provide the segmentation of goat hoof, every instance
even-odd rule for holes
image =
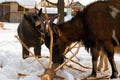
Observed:
[[[41,58],[41,55],[36,55],[36,57]]]
[[[29,57],[29,55],[23,55],[23,59],[25,59]]]
[[[95,77],[97,76],[94,74],[92,74],[88,76],[88,78]]]
[[[116,73],[117,74],[112,74],[110,78],[112,79],[115,78],[119,78],[120,76]]]

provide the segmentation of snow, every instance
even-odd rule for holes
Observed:
[[[44,72],[44,70],[40,64],[32,57],[30,57],[24,60],[23,58],[22,60],[22,50],[21,45],[17,39],[13,36],[17,35],[17,28],[19,24],[20,23],[10,23],[4,22],[5,26],[5,30],[0,29],[0,80],[42,80],[36,75],[39,74],[43,74]],[[91,69],[86,69],[71,62],[67,63],[71,65],[74,67],[78,68],[78,69],[86,71],[87,72],[82,72],[74,70],[70,68],[64,67],[58,71],[57,70],[57,75],[59,75],[65,77],[65,79],[63,80],[74,80],[75,77],[78,80],[83,77],[87,77],[91,73]],[[75,57],[72,59],[86,66],[92,67],[91,58],[91,57],[90,53],[87,52],[84,47],[81,47],[79,51],[79,55],[78,53],[77,56],[80,60],[79,60]],[[43,43],[42,48],[42,56],[49,56],[49,51]],[[120,62],[119,58],[120,56],[116,55],[115,54],[115,59],[117,66],[119,72],[120,70]],[[39,58],[44,64],[47,68],[49,61],[49,59],[45,58]],[[24,73],[29,75],[27,76],[18,76],[18,73]],[[65,56],[70,57],[72,54],[70,52]],[[66,18],[67,20],[71,18],[71,17],[69,14]],[[75,49],[71,50],[74,52],[77,50]],[[107,73],[108,73],[112,70],[110,69]],[[53,79],[56,80],[60,80],[58,79]],[[116,80],[115,78],[114,80]],[[119,80],[118,78],[117,80]]]

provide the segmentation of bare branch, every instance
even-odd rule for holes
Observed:
[[[46,0],[47,3],[50,4],[57,6],[57,3],[50,2],[49,0]]]
[[[15,36],[19,41],[30,53],[41,65],[45,70],[46,68],[42,62],[42,61],[39,60],[38,57],[35,56],[29,49],[23,41],[16,35]]]
[[[68,5],[71,5],[72,4],[74,0],[71,0],[70,4]]]
[[[91,67],[87,66],[86,66],[75,61],[71,59],[70,61],[82,67],[83,68],[87,69],[91,69]],[[68,59],[67,56],[66,59]]]
[[[62,64],[55,69],[55,73],[57,71],[67,63],[74,57],[75,57],[75,55],[77,55],[79,50],[81,46],[82,45],[79,45],[75,53],[75,54],[73,55]],[[80,44],[80,43],[79,42],[79,44]]]
[[[51,70],[53,62],[52,61],[52,52],[53,40],[53,33],[49,23],[48,18],[46,7],[46,4],[44,2],[45,13],[46,23],[48,24],[48,28],[50,36],[50,58],[49,67]],[[46,0],[43,1],[46,2]]]
[[[52,17],[49,18],[50,22],[48,23],[52,24],[56,18],[58,19],[60,15],[59,14]]]
[[[81,70],[76,68],[71,65],[64,65],[67,67],[81,72],[85,72],[87,71]]]
[[[76,42],[73,46],[69,45],[71,46],[68,46],[63,54],[66,55],[69,51],[75,47],[78,43]]]
[[[30,76],[30,74],[23,73],[19,73],[16,75],[21,76]],[[39,77],[43,76],[41,74],[37,74],[38,78]]]

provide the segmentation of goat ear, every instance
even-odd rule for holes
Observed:
[[[57,25],[53,23],[52,26],[53,33],[54,31],[57,35],[58,31],[58,26]]]
[[[23,18],[27,18],[27,15],[25,14],[23,14]]]
[[[40,16],[42,12],[42,7],[39,11],[38,15]]]
[[[34,21],[33,17],[26,14],[24,14],[23,17],[25,19],[29,21],[35,22]]]
[[[24,17],[27,15],[23,14],[23,18]]]
[[[54,24],[53,25],[52,29],[55,34],[60,37],[62,34],[61,30],[59,29],[58,25]],[[66,39],[66,38],[63,37],[63,39],[67,40]]]

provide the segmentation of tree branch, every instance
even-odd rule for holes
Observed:
[[[50,2],[49,0],[46,0],[47,3],[50,4],[57,6],[57,3]]]

